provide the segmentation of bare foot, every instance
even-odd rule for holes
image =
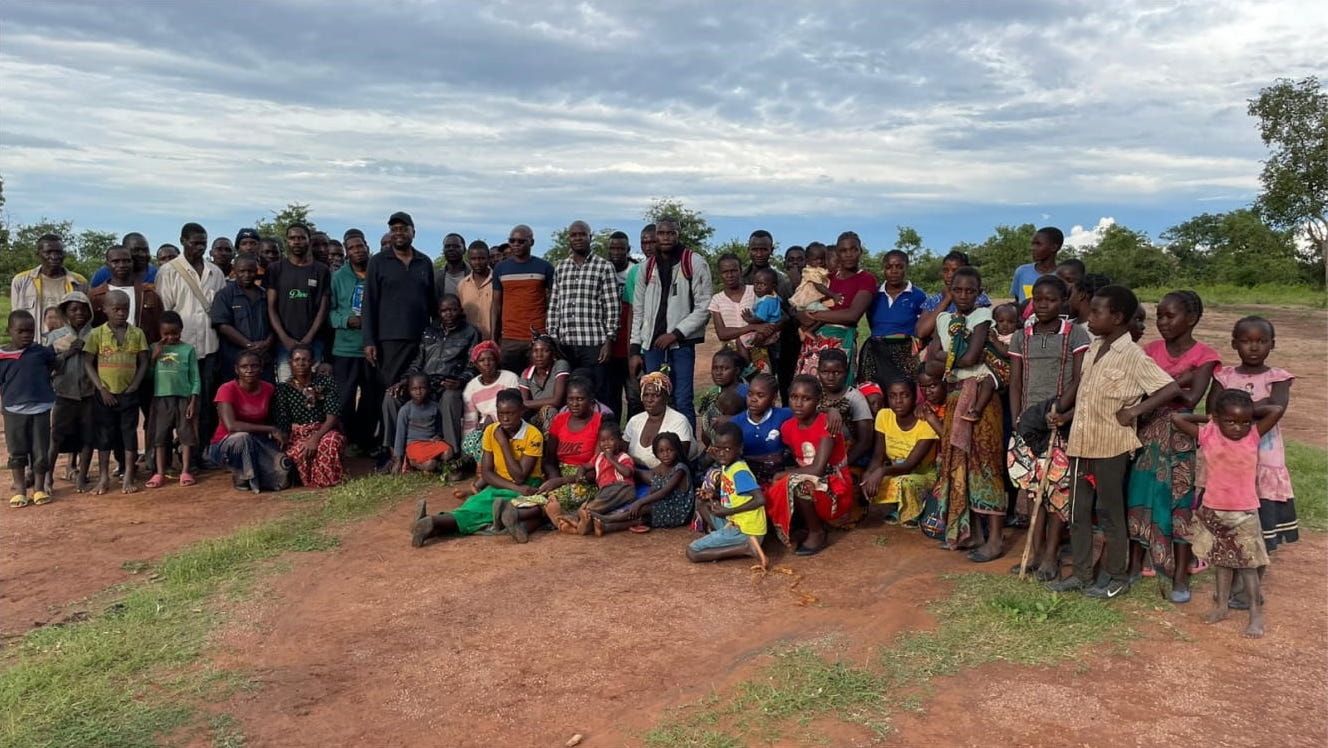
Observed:
[[[131,477],[130,478],[127,474],[122,484],[122,494],[131,494],[136,493],[139,489]]]
[[[84,474],[80,473],[76,473],[73,480],[76,493],[83,493],[87,491],[89,487],[88,477]]]
[[[1242,634],[1243,637],[1253,639],[1262,638],[1264,634],[1263,615],[1261,613],[1256,615],[1252,614],[1249,622]]]
[[[1204,622],[1208,624],[1214,624],[1226,620],[1229,616],[1229,611],[1224,605],[1223,607],[1212,610],[1204,617]]]
[[[109,474],[101,474],[94,490],[94,495],[105,495],[109,490]]]
[[[980,419],[980,415],[975,409],[971,409],[959,417],[964,420],[970,422],[976,422]]]

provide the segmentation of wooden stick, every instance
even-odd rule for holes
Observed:
[[[1048,488],[1052,455],[1059,441],[1059,430],[1055,429],[1048,445],[1046,457],[1043,461],[1043,474],[1040,479],[1038,487],[1033,499],[1032,517],[1026,539],[1021,559],[1019,577],[1020,581],[1025,578],[1027,568],[1034,536],[1038,529],[1043,498]],[[1055,413],[1054,404],[1049,412]]]

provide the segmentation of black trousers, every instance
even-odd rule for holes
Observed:
[[[1105,569],[1112,579],[1124,582],[1128,580],[1128,561],[1129,545],[1125,511],[1126,507],[1126,484],[1131,455],[1126,453],[1108,458],[1073,458],[1073,479],[1071,501],[1071,545],[1075,575],[1086,585],[1092,583],[1092,540],[1094,509],[1105,536]],[[1087,478],[1091,475],[1097,487]]]
[[[374,436],[378,432],[383,392],[376,373],[362,356],[336,356],[332,359],[333,375],[339,390],[339,407],[344,431],[352,443],[366,450],[370,450],[378,443]]]
[[[389,340],[380,342],[378,346],[378,371],[379,383],[384,390],[400,380],[418,353],[420,345],[420,340]]]
[[[621,419],[624,413],[632,414],[631,408],[632,394],[629,390],[628,361],[626,357],[610,358],[602,367],[603,378],[602,395],[597,398],[612,410],[617,419]],[[639,393],[637,393],[637,406],[639,409]],[[625,408],[624,404],[624,396],[628,401]]]
[[[600,401],[607,401],[608,395],[605,389],[604,365],[598,362],[601,346],[577,346],[560,344],[559,348],[567,361],[573,375],[588,376],[593,383],[594,387],[593,395]]]

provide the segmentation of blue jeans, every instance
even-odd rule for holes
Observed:
[[[651,349],[644,351],[645,368],[648,373],[658,371],[666,362],[670,367],[669,376],[673,383],[673,407],[681,413],[695,429],[696,421],[694,399],[695,348],[689,344],[668,350]]]

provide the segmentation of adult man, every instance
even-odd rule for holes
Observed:
[[[159,246],[156,253],[156,258],[158,270],[180,255],[180,251],[178,247],[173,244],[165,243]]]
[[[132,232],[127,234],[122,238],[121,245],[129,250],[133,264],[133,277],[135,282],[154,283],[157,270],[151,263],[151,251],[146,239],[141,233]],[[88,285],[94,288],[106,282],[112,276],[109,266],[103,265],[93,275]]]
[[[450,233],[443,238],[442,253],[443,266],[435,273],[435,289],[440,296],[447,294],[457,294],[459,285],[469,272],[463,258],[466,248],[465,240],[460,234]]]
[[[314,261],[328,265],[330,239],[326,233],[322,231],[310,231],[309,238],[309,251]]]
[[[64,268],[65,254],[62,238],[51,232],[40,237],[37,242],[37,250],[41,263],[35,268],[15,275],[11,282],[11,297],[12,310],[27,310],[39,323],[43,318],[45,309],[59,306],[65,295],[75,290],[86,291],[86,278]]]
[[[345,265],[346,257],[346,252],[343,242],[335,239],[328,239],[328,260],[327,262],[330,272],[334,273]]]
[[[268,237],[260,239],[258,254],[260,269],[265,271],[267,267],[279,261],[281,254],[281,244],[276,238]]]
[[[633,301],[633,330],[630,340],[632,355],[629,361],[630,375],[636,377],[644,367],[653,373],[668,363],[670,378],[673,382],[675,407],[691,423],[695,423],[693,388],[696,344],[703,341],[712,289],[710,269],[704,258],[677,244],[679,232],[678,222],[671,218],[663,218],[656,221],[655,238],[655,255],[638,274]]]
[[[256,285],[259,267],[257,258],[252,254],[240,254],[233,263],[233,278],[214,298],[211,313],[213,326],[217,329],[220,341],[216,371],[216,380],[221,384],[235,378],[234,368],[241,353],[257,353],[263,361],[263,380],[273,380],[272,360],[275,338],[268,320],[266,292]]]
[[[632,321],[631,297],[634,291],[636,263],[630,256],[630,244],[628,234],[617,230],[610,237],[607,248],[608,259],[615,272],[619,304],[619,321],[616,334],[611,347],[609,360],[603,366],[603,383],[600,398],[603,403],[610,407],[616,416],[621,416],[623,411],[623,397],[628,381],[628,371],[627,358],[630,352],[630,337]]]
[[[129,250],[119,245],[114,245],[107,250],[105,257],[106,264],[110,269],[110,276],[107,281],[91,289],[88,294],[93,311],[93,325],[99,326],[108,322],[103,306],[107,295],[112,291],[122,291],[130,301],[128,323],[142,329],[149,343],[159,340],[159,328],[162,303],[153,284],[135,280],[132,257]]]
[[[312,345],[315,360],[322,360],[324,347],[318,336],[327,318],[331,280],[330,272],[325,264],[316,260],[311,253],[311,235],[307,226],[301,223],[292,223],[286,230],[287,257],[269,266],[265,276],[269,323],[272,327],[278,343],[275,360],[278,381],[285,381],[290,375],[289,358],[291,349],[298,344]]]
[[[791,296],[793,289],[786,273],[770,264],[770,259],[774,246],[773,238],[769,231],[759,229],[751,233],[747,244],[750,263],[742,272],[742,282],[746,285],[752,285],[754,276],[757,271],[767,268],[771,269],[775,274],[777,279],[776,292],[781,298],[786,300]]]
[[[613,341],[617,334],[620,310],[616,272],[613,265],[603,258],[591,253],[591,229],[585,221],[573,221],[568,228],[570,256],[558,264],[550,298],[548,320],[548,334],[555,339],[572,370],[585,369],[596,384],[596,397],[605,397],[603,366],[609,359]]]
[[[231,241],[228,237],[221,236],[214,238],[210,252],[210,260],[221,270],[225,276],[229,278],[231,273],[231,265],[235,254],[233,245]]]
[[[235,247],[236,255],[250,254],[256,257],[259,251],[261,237],[255,228],[242,228],[237,232],[234,243]]]
[[[516,225],[510,233],[508,243],[512,248],[512,255],[498,264],[493,271],[493,303],[491,311],[491,326],[494,339],[500,346],[502,369],[520,372],[527,365],[533,334],[546,331],[549,294],[554,278],[554,270],[551,264],[541,258],[532,257],[533,232],[527,225]]]
[[[407,383],[410,375],[423,374],[429,378],[432,394],[443,408],[443,440],[457,450],[462,440],[461,426],[464,409],[462,394],[465,384],[477,374],[469,359],[469,350],[482,341],[476,328],[468,323],[462,311],[459,299],[454,294],[441,296],[438,309],[439,324],[430,326],[424,331],[418,353],[399,381],[389,389],[382,402],[384,446],[388,448],[395,442],[397,411],[407,398]]]
[[[457,293],[467,320],[479,331],[482,339],[492,338],[491,319],[491,312],[493,304],[493,281],[490,263],[490,251],[488,245],[480,240],[475,240],[470,245],[468,252],[470,272],[458,285]]]
[[[413,247],[415,231],[412,217],[404,212],[395,212],[388,220],[391,248],[378,253],[369,260],[365,280],[361,327],[364,343],[364,357],[369,364],[378,368],[379,383],[385,388],[396,383],[418,352],[422,333],[428,321],[437,308],[432,261]]]
[[[214,297],[225,285],[225,277],[217,266],[203,258],[207,245],[207,232],[200,224],[191,222],[182,226],[180,239],[183,253],[158,269],[156,290],[162,302],[163,309],[178,312],[184,323],[181,340],[193,346],[197,354],[200,373],[201,391],[199,421],[199,434],[202,439],[209,439],[216,427],[216,410],[211,404],[217,388],[215,370],[219,345],[218,336],[211,323],[211,309]]]
[[[366,454],[374,449],[382,391],[374,372],[364,358],[362,327],[364,284],[369,258],[369,249],[362,231],[352,227],[343,236],[347,262],[332,276],[331,325],[335,332],[332,349],[334,378],[339,386],[341,418],[353,447]]]

